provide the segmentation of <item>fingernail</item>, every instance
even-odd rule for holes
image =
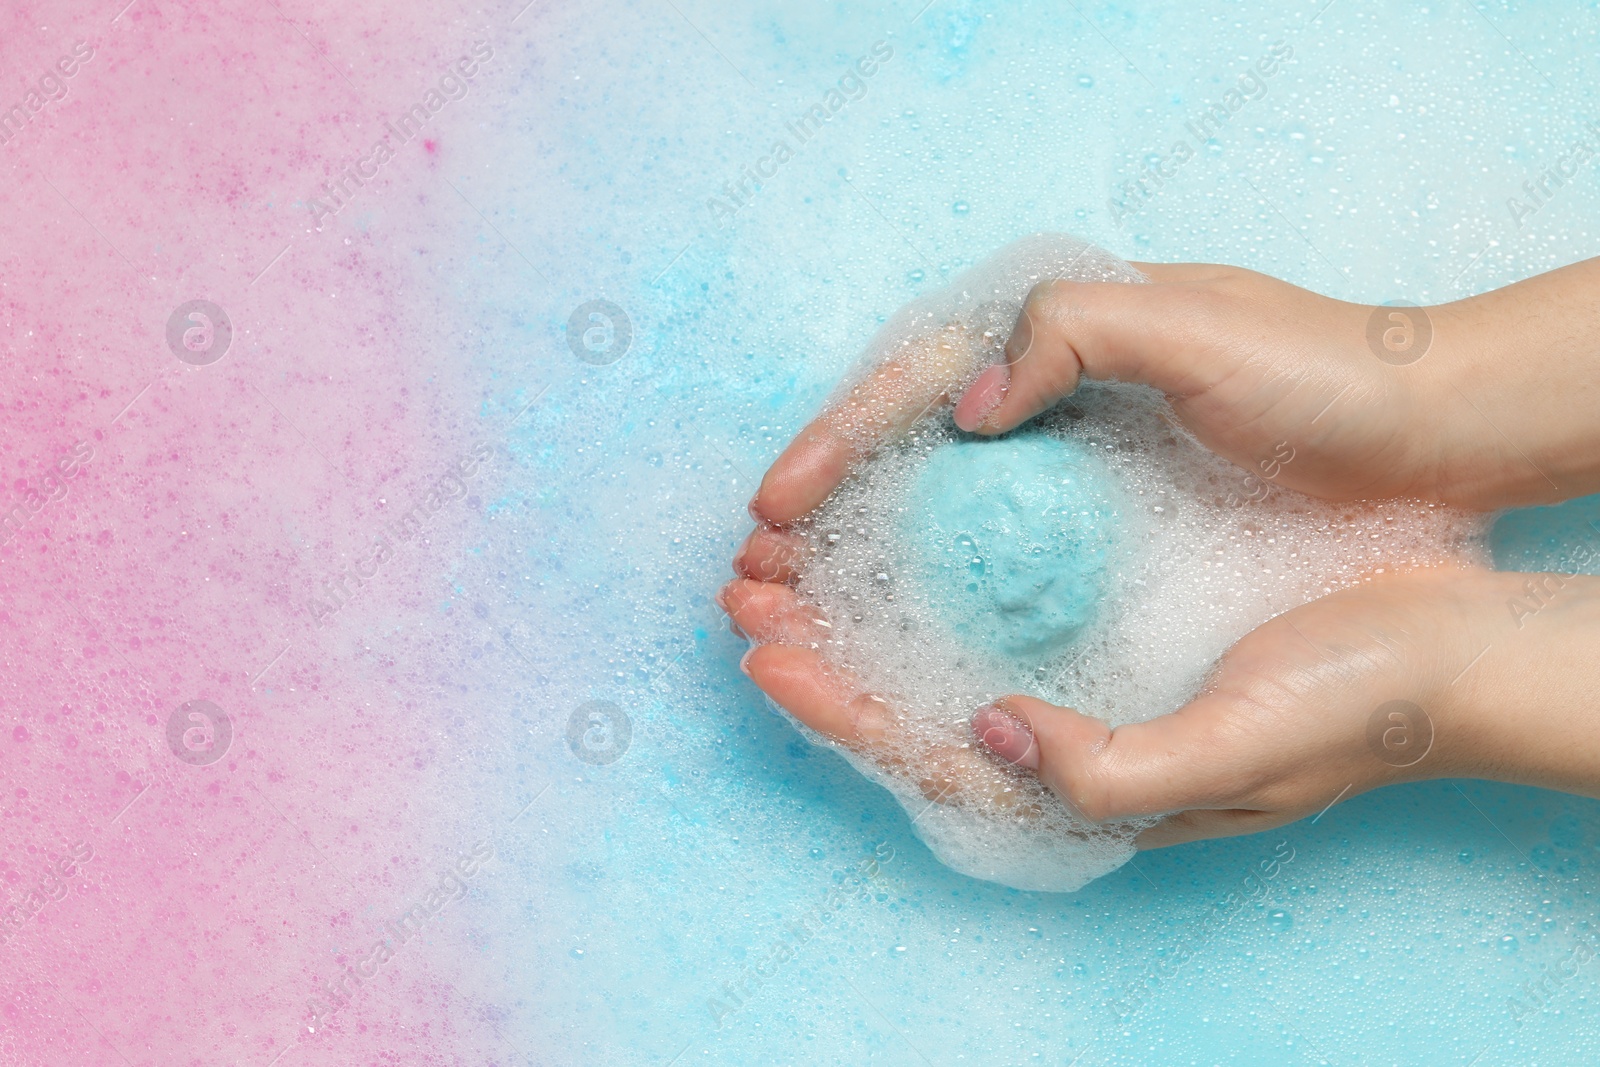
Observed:
[[[853,724],[857,737],[864,741],[878,741],[887,735],[890,722],[890,717],[887,703],[880,697],[873,695],[867,695],[852,702],[850,709],[853,714]]]
[[[758,646],[753,646],[743,654],[738,664],[739,668],[747,677],[751,676],[748,662]]]
[[[747,505],[747,511],[752,520],[760,524],[766,521],[760,513],[758,509],[759,495],[759,490],[750,500]]]
[[[972,384],[959,401],[954,412],[954,421],[959,428],[967,432],[975,432],[1005,398],[1010,384],[1010,367],[1005,364],[995,364],[985,369]]]
[[[1010,764],[1037,771],[1039,764],[1038,748],[1029,726],[1018,717],[994,704],[979,710],[972,718],[973,731],[982,744]]]

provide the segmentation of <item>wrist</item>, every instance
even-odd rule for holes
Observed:
[[[1456,638],[1435,672],[1435,706],[1439,712],[1440,770],[1450,774],[1515,782],[1600,797],[1600,704],[1593,695],[1600,690],[1600,577],[1586,575],[1489,573],[1465,585],[1460,592]]]
[[[1430,451],[1434,496],[1445,503],[1476,510],[1554,503],[1600,489],[1600,422],[1592,416],[1600,391],[1600,349],[1551,293],[1541,293],[1536,280],[1444,305],[1418,309],[1432,331],[1429,349],[1415,363],[1395,369],[1413,390],[1422,434]]]
[[[1432,328],[1432,343],[1422,359],[1412,366],[1399,369],[1413,381],[1422,436],[1431,455],[1433,497],[1445,503],[1474,510],[1488,510],[1531,501],[1538,488],[1528,485],[1530,478],[1544,481],[1495,425],[1495,419],[1474,402],[1494,383],[1494,367],[1504,367],[1501,340],[1471,300],[1420,309]],[[1506,421],[1503,405],[1496,405],[1502,421]],[[1513,420],[1513,429],[1519,428],[1521,420]]]

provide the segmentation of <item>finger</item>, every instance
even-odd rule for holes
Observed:
[[[763,525],[756,528],[739,548],[734,558],[733,567],[736,574],[758,581],[793,585],[797,580],[810,555],[808,543],[798,535],[772,527]]]
[[[1256,833],[1295,821],[1304,814],[1248,809],[1196,810],[1172,814],[1141,833],[1134,839],[1141,850],[1155,849],[1202,840]]]
[[[914,781],[925,798],[940,805],[981,803],[994,810],[1035,818],[1043,812],[1013,776],[1003,772],[970,747],[921,743],[908,733],[904,720],[888,701],[863,689],[856,677],[827,663],[816,650],[778,644],[767,644],[754,647],[742,663],[743,669],[768,696],[806,726],[842,742],[903,779]]]
[[[974,731],[983,746],[1008,763],[1036,771],[1040,779],[1086,820],[1095,823],[1201,808],[1230,809],[1255,785],[1259,743],[1249,740],[1249,732],[1230,728],[1231,699],[1205,696],[1177,711],[1145,722],[1111,728],[1102,721],[1029,697],[1012,695],[973,716]]]
[[[877,701],[867,697],[852,677],[835,669],[815,650],[782,644],[760,644],[750,650],[740,666],[763,692],[806,726],[854,747],[868,750],[882,743],[887,728],[887,710]]]
[[[898,438],[927,411],[949,400],[948,391],[970,370],[973,354],[965,329],[952,327],[917,342],[899,356],[872,371],[844,397],[802,430],[767,471],[749,509],[757,520],[781,526],[797,520],[820,505],[848,475],[855,464],[886,443]]]
[[[1187,396],[1218,379],[1220,370],[1190,356],[1193,340],[1204,333],[1212,307],[1200,289],[1183,285],[1051,281],[1036,286],[1027,297],[1006,347],[1006,363],[987,367],[957,403],[957,425],[966,430],[992,434],[1006,432],[1046,410],[1077,389],[1080,379],[1129,381],[1152,385],[1173,396]]]
[[[889,704],[879,696],[861,691],[852,676],[836,670],[812,650],[773,644],[756,646],[741,664],[748,675],[768,696],[805,725],[875,759],[881,765],[903,774],[910,768],[899,751],[902,731]],[[958,776],[952,773],[947,758],[916,761],[925,766],[916,776],[923,794],[931,800],[953,800]]]
[[[741,634],[756,643],[779,643],[814,647],[826,642],[831,635],[831,626],[820,611],[800,600],[792,588],[783,584],[759,582],[748,579],[735,579],[718,592],[717,601],[729,615],[730,620]]]
[[[1226,265],[1201,263],[1151,263],[1134,261],[1129,264],[1141,272],[1152,282],[1165,284],[1211,282],[1236,277],[1246,272],[1239,268]]]

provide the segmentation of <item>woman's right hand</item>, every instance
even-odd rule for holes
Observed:
[[[1137,264],[1152,280],[1150,284],[1045,282],[1030,291],[1006,348],[1006,362],[987,367],[956,405],[955,421],[962,429],[990,435],[1010,431],[1073,393],[1082,379],[1132,381],[1154,386],[1169,396],[1175,418],[1209,448],[1260,478],[1329,500],[1405,497],[1439,499],[1432,448],[1420,430],[1429,413],[1413,368],[1385,363],[1367,347],[1367,325],[1374,309],[1331,299],[1256,272],[1224,266]],[[1395,308],[1393,314],[1417,316],[1420,309]],[[1405,341],[1404,326],[1397,326],[1390,338]]]
[[[1558,500],[1600,489],[1600,430],[1592,416],[1593,395],[1600,386],[1600,304],[1600,261],[1588,261],[1458,303],[1426,308],[1378,308],[1331,299],[1255,272],[1226,266],[1137,264],[1151,283],[1047,281],[1030,292],[1006,348],[1006,362],[989,366],[955,403],[958,426],[983,434],[1005,433],[1071,395],[1083,378],[1151,384],[1169,397],[1176,419],[1205,445],[1263,480],[1332,500],[1412,497],[1481,510]],[[880,366],[803,430],[771,466],[750,506],[753,517],[770,525],[787,526],[823,502],[861,459],[904,432],[929,410],[957,399],[948,390],[963,366],[962,335],[948,331],[928,337],[914,360]],[[910,381],[931,366],[944,380]]]

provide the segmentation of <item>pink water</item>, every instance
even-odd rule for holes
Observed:
[[[453,148],[448,120],[469,121],[474,87],[536,41],[536,14],[447,3],[406,10],[285,0],[262,3],[74,2],[12,5],[0,15],[0,99],[21,105],[0,148],[0,326],[4,337],[0,504],[11,516],[0,551],[0,891],[13,903],[0,932],[0,1064],[271,1064],[308,1064],[485,1062],[496,1028],[476,1006],[469,925],[444,921],[467,886],[494,876],[495,858],[452,864],[475,847],[493,851],[527,796],[475,802],[439,732],[451,650],[439,633],[457,595],[441,553],[493,483],[501,442],[453,414],[470,408],[454,358],[461,329],[446,286],[429,283],[444,221],[494,239],[447,183]],[[196,298],[220,306],[232,324],[231,343],[217,362],[178,359],[166,340],[169,315]],[[423,130],[377,166],[371,146],[450,72],[471,69]],[[233,733],[223,752],[200,717],[175,729],[188,763],[168,744],[168,719],[192,699],[221,708]],[[374,958],[383,925],[416,903],[436,912],[422,938],[393,936],[393,959]],[[306,203],[360,160],[367,179],[332,217]]]

